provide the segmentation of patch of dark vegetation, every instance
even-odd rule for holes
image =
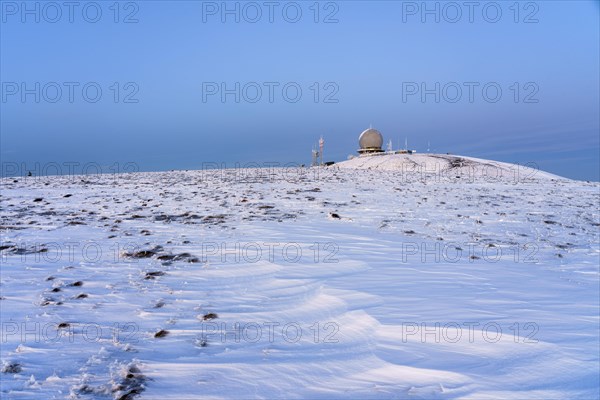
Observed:
[[[38,215],[43,216],[55,216],[58,214],[54,211],[43,211],[45,212],[38,213]]]
[[[156,255],[161,251],[164,250],[162,246],[158,245],[151,249],[147,249],[143,250],[128,252],[124,252],[121,254],[125,257],[138,259],[149,258],[150,258]]]
[[[9,246],[2,250],[7,250],[6,252],[10,254],[17,255],[24,255],[40,253],[44,253],[48,252],[48,249],[40,246],[24,247]]]
[[[202,320],[206,321],[208,320],[212,320],[218,318],[218,315],[215,313],[207,313],[209,314],[205,314],[202,318]]]
[[[127,252],[123,253],[123,256],[131,258],[140,259],[145,258],[149,258],[157,254],[156,253],[156,252],[152,250],[140,250],[142,251],[138,251],[129,253]]]
[[[70,221],[69,220],[68,225],[72,226],[75,225],[85,225],[87,224],[81,221],[73,220],[74,221]]]
[[[108,394],[112,394],[112,398],[116,400],[132,400],[143,393],[146,389],[146,382],[150,379],[143,375],[137,365],[133,363],[122,368],[114,377],[112,384],[99,386],[95,387],[87,384],[80,385],[73,388],[74,394],[78,396],[94,396],[94,398],[106,398]]]
[[[149,272],[146,272],[144,280],[151,280],[156,278],[156,277],[165,275],[165,272],[161,271],[153,271]]]
[[[468,164],[467,160],[466,160],[462,158],[453,158],[450,162],[450,168],[461,168],[459,167],[467,166]]]
[[[22,368],[21,364],[14,362],[10,362],[5,364],[2,368],[1,372],[7,374],[16,374],[21,372]]]
[[[160,329],[162,330],[160,330],[154,334],[154,338],[162,338],[166,337],[169,333],[169,331]]]
[[[183,260],[181,261],[186,261],[192,263],[198,262],[199,261],[197,257],[194,256],[189,253],[182,253],[178,255],[177,255],[174,260],[176,261]]]
[[[115,399],[120,400],[132,400],[137,396],[141,395],[145,390],[145,384],[148,379],[145,375],[144,376],[135,364],[131,364],[121,372],[121,380],[113,386],[111,390]]]
[[[79,395],[90,395],[95,393],[98,392],[88,385],[86,385],[84,384],[74,388],[75,393],[76,393]]]
[[[176,254],[162,254],[157,257],[158,260],[165,261],[186,261],[192,263],[200,262],[199,261],[199,259],[191,254],[186,252],[175,255]]]
[[[61,301],[56,301],[54,298],[50,297],[43,297],[41,301],[40,302],[40,306],[44,306],[43,307],[51,305],[61,305],[64,303]]]
[[[216,215],[211,215],[205,216],[202,220],[203,223],[214,224],[220,224],[224,223],[227,216],[223,214],[220,214]]]
[[[27,228],[19,226],[13,225],[0,225],[0,230],[22,230]]]

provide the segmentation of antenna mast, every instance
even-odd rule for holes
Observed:
[[[319,142],[319,150],[321,161],[321,165],[325,165],[323,163],[323,153],[324,141],[323,136],[321,136]]]

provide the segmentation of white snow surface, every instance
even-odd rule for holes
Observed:
[[[459,176],[464,179],[483,179],[491,182],[501,180],[512,180],[516,182],[532,179],[538,180],[543,179],[564,179],[559,176],[542,171],[532,162],[521,165],[469,157],[446,154],[432,154],[428,153],[400,154],[378,153],[359,156],[335,165],[344,168],[367,169],[394,171],[410,179],[436,176],[453,179]]]
[[[1,399],[193,399],[300,398],[497,399],[599,399],[600,184],[570,180],[501,163],[502,174],[471,172],[490,161],[439,155],[440,166],[425,155],[359,157],[329,168],[311,168],[180,171],[112,175],[3,178],[1,182],[1,370]],[[423,171],[397,166],[399,161],[431,162]]]

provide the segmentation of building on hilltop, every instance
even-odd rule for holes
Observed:
[[[359,137],[359,147],[358,151],[359,155],[364,155],[393,154],[412,154],[416,151],[407,149],[409,148],[406,141],[404,149],[394,151],[392,148],[391,140],[388,146],[387,152],[382,149],[383,143],[383,136],[379,131],[373,128],[369,128],[362,132]]]
[[[369,128],[362,132],[359,137],[359,146],[358,153],[362,155],[363,154],[382,153],[383,137],[381,133],[377,129]]]

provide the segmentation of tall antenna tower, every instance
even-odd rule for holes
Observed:
[[[321,160],[321,165],[324,165],[323,160],[323,154],[324,140],[322,136],[321,135],[319,142],[319,152]]]
[[[392,140],[390,139],[387,146],[387,152],[392,153],[393,151],[393,149]]]

